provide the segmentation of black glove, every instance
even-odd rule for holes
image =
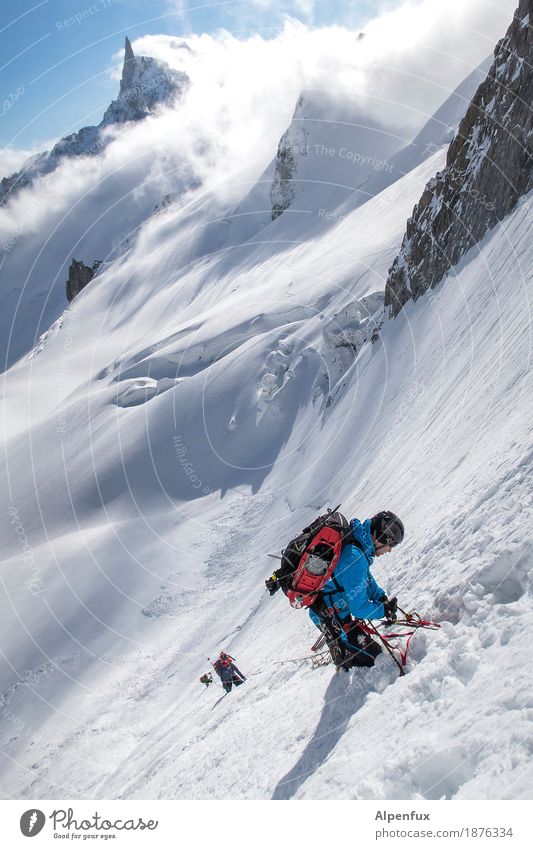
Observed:
[[[384,600],[383,604],[386,618],[388,622],[395,622],[397,618],[397,609],[398,605],[396,596],[391,599]]]
[[[377,600],[383,604],[388,601],[388,597],[384,592],[383,595]]]
[[[265,581],[266,587],[272,597],[280,588],[279,581],[274,573],[270,578]]]

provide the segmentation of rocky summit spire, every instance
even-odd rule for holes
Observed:
[[[125,40],[125,61],[129,61],[129,60],[134,58],[134,53],[129,39],[126,35]]]
[[[125,40],[125,50],[124,61],[120,86],[120,91],[121,93],[131,85],[134,72],[135,62],[135,56],[129,39],[126,35]]]
[[[28,159],[20,171],[0,180],[0,207],[21,188],[30,184],[37,177],[53,171],[64,157],[95,155],[102,153],[111,137],[101,136],[101,130],[107,126],[143,120],[160,105],[170,104],[185,91],[191,81],[185,72],[172,69],[165,63],[152,57],[135,56],[129,39],[126,36],[124,60],[119,95],[107,108],[101,122],[96,126],[85,127],[58,142],[53,149]],[[70,289],[75,295],[76,284]]]

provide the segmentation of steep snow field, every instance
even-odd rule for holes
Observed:
[[[146,161],[113,182],[113,145],[97,167],[108,196],[89,193],[80,199],[79,213],[55,231],[64,207],[51,210],[42,263],[62,269],[84,231],[94,254],[103,237],[110,262],[63,313],[63,284],[34,273],[25,292],[25,306],[8,342],[13,363],[2,384],[2,426],[6,443],[0,471],[0,643],[1,795],[6,798],[221,798],[246,799],[429,798],[531,798],[532,776],[531,546],[531,198],[527,198],[434,290],[390,321],[380,307],[388,268],[403,238],[406,220],[429,178],[443,166],[447,142],[476,83],[476,75],[466,80],[407,148],[386,142],[381,154],[395,167],[349,183],[344,158],[317,156],[315,163],[297,163],[295,203],[274,222],[265,189],[275,174],[275,159],[252,190],[247,172],[230,215],[210,183],[151,215],[162,184],[142,177]],[[314,670],[300,661],[318,634],[303,611],[293,611],[280,593],[271,600],[263,584],[284,544],[320,511],[341,501],[343,512],[363,518],[388,507],[405,519],[406,541],[396,552],[376,562],[374,575],[402,606],[438,620],[441,630],[415,635],[406,677],[384,656],[372,671],[335,674],[331,665]],[[197,680],[221,648],[233,654],[249,680],[226,698],[218,686],[204,690]],[[16,281],[31,259],[42,233],[19,234],[3,269]],[[348,130],[315,123],[312,138],[347,146]],[[372,149],[371,123],[359,117],[352,151]],[[288,137],[308,130],[298,110]],[[115,231],[111,209],[126,216]]]
[[[377,289],[423,181],[439,166],[439,155],[344,220],[317,243],[253,247],[238,263],[219,256],[205,262],[171,285],[171,250],[148,230],[135,253],[82,294],[35,355],[10,370],[5,397],[19,408],[18,433],[8,441],[2,538],[4,550],[1,640],[3,647],[3,795],[28,797],[331,798],[527,798],[531,792],[531,661],[525,636],[531,628],[531,421],[527,378],[531,345],[527,276],[532,260],[526,201],[430,296],[408,306],[398,320],[385,322],[378,343],[365,345],[336,385],[329,385],[324,365],[330,355],[320,329],[341,307]],[[385,506],[400,512],[408,530],[406,544],[375,567],[377,578],[407,606],[441,620],[442,631],[415,637],[409,673],[403,680],[387,657],[371,673],[342,673],[277,662],[306,654],[316,633],[304,612],[292,611],[282,596],[270,599],[263,586],[274,553],[323,506],[341,501],[346,512],[364,517]],[[222,647],[235,654],[249,681],[220,702],[221,689],[201,690],[197,678],[208,666],[205,658]],[[358,259],[364,248],[376,265]],[[149,293],[154,278],[166,282]]]

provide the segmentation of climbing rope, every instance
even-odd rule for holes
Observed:
[[[379,622],[385,628],[399,628],[404,630],[383,633],[375,626],[371,620],[358,620],[359,627],[367,634],[379,640],[399,670],[400,675],[404,677],[412,638],[418,629],[435,630],[440,629],[440,624],[424,619],[417,613],[408,613],[398,607],[403,617],[392,622],[384,621]],[[329,664],[330,648],[322,649],[326,642],[326,636],[320,635],[311,648],[312,654],[272,661],[272,665],[279,665],[302,662],[312,660],[314,667]],[[248,674],[245,678],[251,678],[264,674],[265,669]],[[403,648],[396,644],[390,644],[395,640],[406,640]],[[209,662],[213,665],[209,657]]]
[[[428,630],[437,630],[441,627],[440,624],[424,619],[417,613],[408,613],[398,607],[405,619],[398,619],[393,622],[387,622],[383,623],[385,627],[392,627],[409,628],[409,631],[401,631],[398,633],[381,633],[368,619],[365,624],[364,629],[378,638],[391,656],[398,667],[400,671],[400,675],[404,675],[412,638],[418,629],[422,628]],[[406,639],[404,649],[397,645],[391,645],[390,641],[396,639]],[[396,657],[395,652],[398,652],[399,659]]]

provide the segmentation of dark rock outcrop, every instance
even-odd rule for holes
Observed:
[[[295,111],[292,123],[281,138],[278,147],[274,177],[270,192],[270,196],[272,211],[272,220],[274,220],[290,207],[295,198],[295,183],[298,167],[298,154],[307,155],[306,131],[301,114],[303,109],[303,97],[300,95]]]
[[[520,198],[533,187],[533,133],[531,119],[533,95],[533,40],[530,16],[533,11],[533,0],[521,0],[506,35],[496,46],[493,63],[485,80],[479,87],[448,150],[446,167],[427,184],[421,198],[408,221],[401,249],[389,272],[385,295],[385,305],[390,307],[391,315],[396,315],[410,298],[415,299],[427,290],[437,285],[451,268],[496,224],[511,212]]]
[[[66,284],[66,293],[68,302],[71,302],[81,290],[91,282],[103,262],[97,259],[90,267],[85,265],[82,261],[78,261],[73,258],[72,262],[69,268],[69,278]]]

